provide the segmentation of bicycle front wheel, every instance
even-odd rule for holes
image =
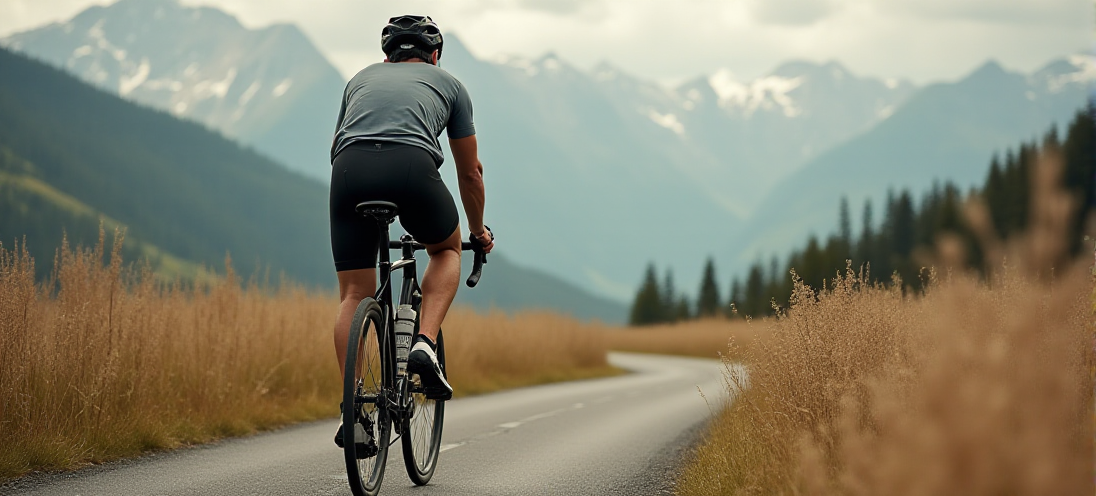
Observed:
[[[390,341],[387,337],[380,306],[373,298],[366,298],[358,306],[352,321],[349,338],[344,383],[342,420],[343,426],[344,452],[350,488],[355,496],[374,496],[378,494],[384,474],[392,427],[389,413],[385,399],[386,391],[393,391],[394,367]],[[356,424],[360,424],[367,434],[367,443],[354,442]]]
[[[417,485],[424,485],[429,482],[436,468],[441,444],[445,402],[425,398],[421,383],[412,382],[409,391],[413,405],[413,414],[402,423],[402,449],[405,466],[409,478]],[[439,329],[436,354],[444,373],[445,369],[444,339]]]

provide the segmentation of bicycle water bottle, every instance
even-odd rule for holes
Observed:
[[[398,307],[394,326],[395,336],[397,367],[397,371],[398,375],[402,376],[406,374],[406,370],[407,362],[414,330],[416,313],[410,304],[403,304]]]

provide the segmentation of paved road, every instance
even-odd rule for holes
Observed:
[[[667,478],[683,449],[706,419],[724,397],[721,385],[721,366],[718,361],[648,355],[612,353],[610,363],[635,373],[616,377],[533,387],[456,400],[447,404],[443,451],[432,483],[424,487],[415,487],[405,475],[398,442],[390,454],[382,495],[422,495],[659,494],[668,490]],[[331,442],[338,421],[321,421],[245,438],[161,454],[62,475],[44,476],[0,489],[3,494],[51,495],[349,495],[342,454]]]

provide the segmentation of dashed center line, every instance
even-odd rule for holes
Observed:
[[[574,403],[569,407],[557,409],[533,415],[524,419],[517,421],[498,424],[496,429],[477,436],[474,436],[461,442],[443,445],[439,448],[439,452],[443,452],[480,439],[491,437],[516,428],[524,424],[534,421],[554,416],[567,411],[581,409],[585,407],[585,403]]]

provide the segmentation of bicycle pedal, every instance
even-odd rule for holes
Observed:
[[[355,455],[357,459],[367,459],[376,456],[379,450],[375,442],[372,441],[364,446],[359,444],[355,446]]]
[[[422,387],[422,393],[427,399],[439,401],[443,401],[451,399],[453,393],[444,387]]]

